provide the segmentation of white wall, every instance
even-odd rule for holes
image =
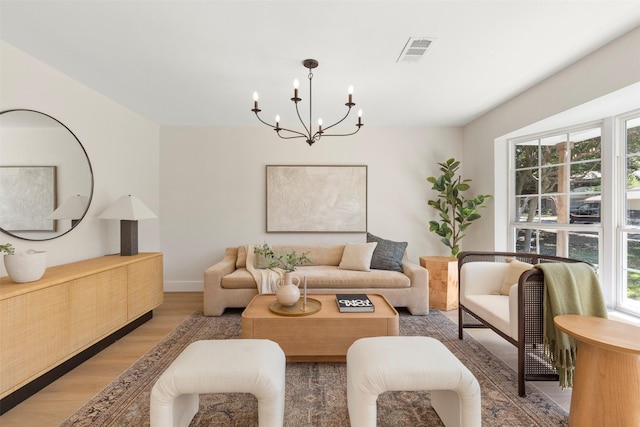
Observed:
[[[436,163],[452,157],[461,158],[462,137],[461,128],[382,128],[364,127],[356,136],[324,139],[310,147],[303,141],[282,141],[266,126],[250,127],[162,127],[160,131],[160,168],[162,249],[165,255],[165,290],[197,290],[202,288],[203,271],[222,257],[226,247],[266,241],[273,244],[288,243],[325,244],[366,241],[365,233],[266,233],[265,165],[269,164],[292,165],[368,165],[368,230],[373,234],[396,241],[408,241],[408,256],[416,262],[421,255],[447,255],[446,249],[428,229],[428,222],[435,214],[426,201],[434,196],[425,178],[439,173]]]
[[[462,157],[462,133],[460,128],[380,128],[366,127],[356,136],[345,138],[327,138],[310,148],[303,142],[280,141],[267,127],[225,128],[172,127],[161,128],[4,42],[0,42],[0,110],[24,108],[41,111],[54,117],[69,127],[82,143],[91,161],[94,174],[94,197],[86,217],[78,227],[60,238],[39,242],[25,241],[1,234],[1,242],[11,242],[19,251],[32,248],[49,252],[49,266],[119,252],[118,222],[96,219],[101,211],[123,194],[136,194],[158,215],[159,219],[141,221],[139,225],[139,251],[163,251],[165,255],[165,289],[201,289],[203,270],[221,258],[225,247],[267,241],[273,243],[302,242],[325,244],[364,241],[364,234],[266,234],[265,229],[265,164],[368,164],[368,230],[385,238],[409,242],[409,255],[415,262],[421,255],[446,255],[446,249],[428,229],[428,221],[435,215],[425,201],[434,196],[425,177],[438,174],[436,162]],[[0,277],[7,273],[0,262]]]
[[[640,63],[638,59],[640,42],[640,26],[631,31],[477,119],[464,127],[464,159],[465,175],[473,180],[479,192],[495,194],[494,202],[485,213],[490,220],[483,223],[483,227],[475,227],[468,233],[465,249],[488,250],[501,250],[506,248],[508,190],[507,185],[507,155],[505,135],[613,92],[640,82]]]
[[[0,233],[0,242],[10,242],[19,250],[35,249],[48,251],[48,266],[57,265],[112,253],[119,253],[119,225],[117,221],[99,220],[95,217],[110,204],[123,194],[135,194],[160,216],[159,207],[159,151],[158,147],[159,127],[92,90],[0,40],[0,110],[23,108],[37,110],[56,118],[70,128],[82,143],[91,161],[94,174],[94,195],[87,216],[74,230],[62,237],[52,240],[36,242],[17,239]],[[160,251],[159,220],[146,220],[139,223],[139,251]],[[3,263],[0,263],[0,276],[6,275]]]

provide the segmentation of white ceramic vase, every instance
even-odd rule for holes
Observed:
[[[290,272],[285,272],[283,278],[277,280],[276,298],[281,305],[286,306],[291,306],[297,303],[300,297],[300,293],[299,289],[300,279],[297,277],[293,277]]]
[[[46,269],[47,263],[47,251],[38,251],[30,250],[25,252],[16,253],[12,255],[4,255],[4,263],[8,274],[15,283],[25,283],[39,280],[43,275]]]

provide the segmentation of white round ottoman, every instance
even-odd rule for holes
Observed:
[[[422,337],[391,336],[383,337],[362,338],[353,343],[347,352],[347,401],[351,427],[376,427],[376,404],[378,395],[386,391],[408,391],[431,390],[431,404],[447,427],[481,427],[481,396],[480,387],[475,377],[442,343],[432,338]]]
[[[208,340],[191,343],[171,364],[159,378],[152,389],[150,401],[150,427],[186,427],[198,411],[199,405],[199,394],[210,393],[251,393],[257,398],[259,427],[279,427],[283,426],[285,387],[285,356],[279,345],[272,341],[259,339],[236,339],[234,340]]]

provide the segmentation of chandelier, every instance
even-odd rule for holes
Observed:
[[[254,102],[254,108],[250,111],[254,112],[258,120],[264,124],[274,129],[280,138],[287,139],[305,138],[306,142],[311,146],[322,137],[337,136],[348,136],[353,135],[358,132],[363,125],[362,120],[362,109],[358,113],[358,120],[356,124],[356,130],[350,133],[344,133],[340,134],[334,133],[327,133],[327,131],[345,120],[349,115],[352,108],[356,105],[353,101],[353,87],[349,85],[348,94],[348,102],[344,104],[347,108],[346,114],[338,121],[332,125],[323,127],[322,119],[318,119],[318,129],[314,134],[312,127],[312,87],[313,69],[317,68],[319,64],[317,60],[313,59],[305,59],[302,63],[309,71],[308,75],[309,83],[309,121],[306,125],[300,114],[298,103],[303,100],[298,95],[298,88],[299,84],[298,79],[294,80],[294,95],[291,99],[295,104],[296,113],[304,129],[304,132],[281,127],[279,114],[275,118],[275,126],[264,121],[259,115],[262,110],[258,108],[258,93],[254,92],[253,96]]]

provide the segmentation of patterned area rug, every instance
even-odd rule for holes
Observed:
[[[527,384],[527,398],[519,398],[515,372],[468,335],[461,342],[457,337],[457,326],[439,311],[432,311],[428,316],[412,316],[405,312],[400,312],[400,334],[409,336],[422,335],[439,339],[471,370],[481,385],[483,426],[567,426],[567,412],[533,386]],[[199,313],[194,313],[151,350],[96,396],[65,421],[61,426],[149,426],[149,403],[150,391],[157,378],[190,342],[205,339],[228,339],[241,337],[241,310],[228,310],[222,317],[206,317]],[[288,363],[286,370],[285,426],[348,427],[349,421],[346,403],[346,365],[342,363]],[[192,421],[191,426],[232,426],[243,427],[258,426],[257,401],[251,394],[201,394],[199,412]],[[443,426],[442,422],[431,407],[429,392],[385,392],[378,398],[378,426]],[[214,364],[215,355],[211,355]]]

